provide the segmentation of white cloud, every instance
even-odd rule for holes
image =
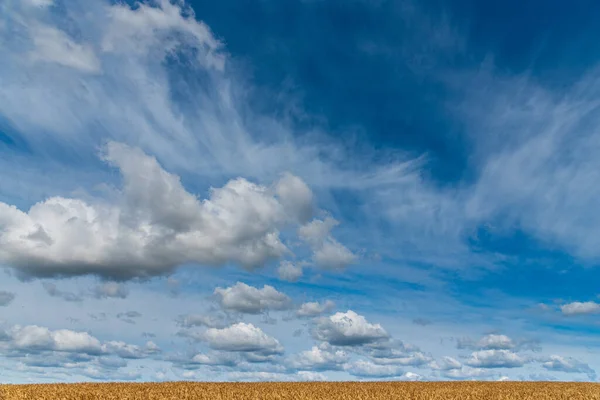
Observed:
[[[89,45],[85,44],[77,43],[64,32],[54,27],[38,24],[30,26],[30,34],[34,45],[34,49],[30,54],[31,60],[37,62],[47,62],[59,64],[66,67],[73,68],[88,73],[101,73],[101,64],[94,51]]]
[[[337,350],[325,345],[320,346],[313,346],[310,350],[304,351],[296,355],[290,360],[289,365],[293,368],[297,369],[320,370],[337,370],[342,368],[342,364],[349,360],[349,354],[342,350]]]
[[[547,360],[542,363],[542,367],[548,370],[552,371],[556,371],[570,373],[583,373],[588,375],[591,380],[596,380],[596,372],[587,364],[577,360],[571,357],[564,357],[556,355],[551,355]]]
[[[251,314],[257,314],[269,310],[285,310],[291,308],[291,299],[271,286],[267,285],[260,289],[250,286],[241,282],[237,282],[234,286],[226,288],[215,288],[214,293],[218,299],[221,308],[225,310]]]
[[[60,330],[52,331],[47,328],[34,325],[26,326],[17,326],[11,328],[8,332],[11,340],[8,345],[15,349],[25,351],[55,351],[72,352],[97,355],[103,353],[103,349],[99,340],[85,332],[78,332],[64,329]]]
[[[430,363],[429,367],[435,370],[440,370],[445,371],[454,369],[458,369],[462,367],[462,365],[459,361],[454,358],[446,356],[444,356],[441,360],[437,361],[437,360]]]
[[[584,315],[600,313],[600,304],[595,302],[590,301],[588,302],[574,302],[566,304],[561,306],[561,310],[564,315],[572,316],[577,315]]]
[[[352,375],[359,377],[381,377],[379,378],[387,377],[391,377],[400,376],[403,374],[400,368],[396,366],[392,365],[379,365],[369,361],[363,360],[360,360],[344,365],[344,370],[348,372]]]
[[[139,150],[112,141],[107,147],[105,159],[120,169],[124,179],[123,197],[118,205],[110,205],[99,201],[93,205],[77,199],[53,197],[35,205],[26,213],[4,203],[0,203],[0,221],[6,228],[0,235],[0,240],[5,244],[0,251],[0,260],[14,267],[21,273],[39,276],[49,276],[95,274],[123,279],[139,276],[153,276],[167,273],[180,264],[191,262],[202,264],[220,265],[226,262],[235,262],[249,268],[261,266],[271,259],[278,258],[289,251],[279,238],[278,228],[288,223],[284,207],[267,187],[257,185],[240,178],[229,182],[222,188],[211,190],[210,198],[201,201],[184,189],[179,178],[163,170],[154,157],[147,156]]]
[[[120,341],[110,341],[103,345],[104,352],[105,351],[112,354],[118,355],[116,356],[127,359],[139,359],[147,357],[149,355],[154,354],[160,352],[160,348],[152,341],[148,341],[144,347],[136,345],[128,344],[124,342]]]
[[[313,258],[316,264],[324,268],[338,270],[344,268],[357,260],[357,256],[343,245],[334,239],[330,238],[323,243],[322,246],[315,250]]]
[[[455,369],[444,371],[443,376],[450,379],[461,380],[478,380],[482,378],[488,377],[492,375],[490,371],[482,368],[472,368],[464,366],[463,367]]]
[[[477,342],[477,346],[479,349],[490,350],[509,350],[515,347],[515,345],[511,338],[505,335],[494,334],[490,334],[483,337]]]
[[[220,352],[216,352],[207,354],[201,353],[193,355],[192,362],[197,364],[217,366],[235,366],[239,361],[233,354]]]
[[[516,226],[547,245],[557,247],[584,261],[594,261],[600,257],[598,236],[594,234],[600,224],[600,218],[595,212],[599,189],[590,183],[597,180],[600,165],[596,153],[600,137],[596,128],[600,116],[597,93],[600,82],[598,68],[594,67],[572,84],[557,91],[542,86],[527,76],[501,78],[490,71],[481,71],[469,87],[469,95],[464,105],[465,116],[474,144],[474,158],[478,160],[479,175],[477,183],[470,191],[466,207],[469,217],[492,222],[499,229],[511,229]]]
[[[206,67],[220,70],[224,69],[225,57],[219,53],[221,45],[214,37],[207,26],[203,23],[195,20],[192,9],[186,9],[187,13],[192,15],[185,18],[182,14],[182,8],[178,3],[173,4],[168,0],[159,0],[156,7],[141,2],[135,9],[123,4],[118,4],[108,8],[110,24],[102,41],[102,50],[111,53],[132,53],[142,56],[148,56],[150,52],[161,60],[167,55],[183,45],[193,46],[198,52],[197,61]],[[179,34],[177,38],[173,37],[174,32]]]
[[[399,380],[404,381],[422,381],[423,379],[424,378],[420,375],[416,373],[412,372],[408,371],[410,372],[407,372],[400,377]]]
[[[324,220],[316,219],[300,227],[298,231],[300,238],[310,245],[313,250],[313,260],[318,266],[329,269],[340,269],[354,262],[358,258],[351,251],[337,241],[331,236],[330,231],[340,223],[333,218],[329,217]]]
[[[290,282],[296,282],[302,277],[303,273],[302,267],[294,264],[288,261],[282,261],[279,266],[277,270],[279,278],[282,280]]]
[[[22,0],[22,2],[26,5],[28,5],[36,7],[48,7],[53,5],[54,4],[54,0]]]
[[[269,381],[273,382],[280,381],[324,381],[328,380],[327,377],[321,374],[310,371],[299,371],[294,374],[287,374],[274,372],[256,371],[242,371],[240,372],[232,372],[226,375],[228,380],[237,381],[247,381],[251,382],[262,381]]]
[[[315,317],[332,310],[335,308],[335,304],[332,300],[327,300],[323,303],[315,302],[311,302],[303,303],[296,312],[296,316],[301,317]]]
[[[210,328],[222,328],[226,326],[226,320],[221,316],[208,315],[192,314],[182,315],[177,318],[177,324],[183,327],[187,328],[198,327],[202,326]]]
[[[283,353],[283,348],[277,339],[269,336],[260,329],[252,324],[240,322],[225,328],[220,329],[216,328],[209,328],[204,332],[203,337],[213,349],[234,352],[251,352],[267,356]]]
[[[7,306],[14,300],[16,296],[14,293],[6,291],[0,291],[0,307]]]
[[[327,377],[323,374],[311,371],[299,371],[298,370],[297,375],[300,379],[300,380],[307,381],[326,381]]]
[[[289,173],[285,173],[278,182],[275,188],[278,197],[283,207],[287,210],[291,217],[301,223],[307,222],[312,216],[314,212],[314,196],[311,190],[303,180]]]
[[[349,309],[346,313],[339,312],[329,317],[321,317],[316,323],[313,334],[316,339],[326,342],[332,345],[347,346],[353,346],[366,344],[378,341],[390,337],[380,324],[371,324],[362,316]]]
[[[416,352],[406,353],[402,351],[391,349],[388,355],[375,357],[373,360],[375,363],[383,365],[392,365],[415,366],[420,366],[431,362],[432,358],[429,356],[421,352]]]
[[[514,368],[523,366],[528,360],[521,356],[508,350],[480,350],[472,353],[469,359],[468,358],[464,363],[472,367],[489,368]]]
[[[54,330],[35,325],[24,326],[16,325],[4,331],[3,338],[0,342],[0,352],[6,356],[15,358],[30,366],[66,367],[70,364],[90,363],[94,361],[104,368],[109,368],[112,364],[103,357],[111,356],[126,359],[139,359],[149,357],[160,352],[160,348],[154,342],[147,342],[145,346],[132,345],[121,341],[110,341],[103,343],[98,339],[87,332],[64,329]]]

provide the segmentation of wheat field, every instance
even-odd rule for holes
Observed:
[[[586,383],[510,382],[363,382],[273,383],[210,383],[170,382],[168,383],[97,383],[61,384],[0,385],[0,399],[5,400],[90,400],[94,399],[111,400],[178,400],[192,399],[213,400],[233,400],[282,399],[297,400],[313,399],[368,400],[391,399],[434,400],[559,400],[600,400],[600,384]]]

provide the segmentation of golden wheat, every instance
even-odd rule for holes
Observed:
[[[266,399],[289,400],[324,399],[357,400],[398,399],[409,400],[594,400],[600,400],[600,384],[586,383],[508,382],[429,382],[424,383],[406,382],[353,382],[251,383],[210,383],[171,382],[167,383],[96,383],[62,384],[0,385],[0,400],[90,400],[94,399],[111,400],[184,400],[188,399],[211,400],[251,400]]]

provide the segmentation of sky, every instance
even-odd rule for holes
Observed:
[[[600,131],[600,27],[595,20],[600,4],[590,1],[359,0],[217,1],[4,0],[0,5],[0,377],[2,383],[103,381],[512,380],[598,381],[600,334],[600,213]]]

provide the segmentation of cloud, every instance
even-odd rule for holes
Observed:
[[[275,189],[280,202],[291,217],[300,223],[304,223],[312,218],[314,211],[314,196],[312,191],[304,181],[298,177],[286,172],[277,183]]]
[[[21,326],[16,325],[4,331],[5,340],[0,341],[0,351],[6,356],[25,356],[29,354],[44,354],[52,352],[71,354],[71,357],[81,357],[85,360],[89,360],[88,356],[100,356],[113,355],[123,358],[143,358],[161,351],[153,342],[147,342],[145,348],[119,341],[110,341],[103,343],[98,339],[86,332],[65,329],[51,330],[45,327],[34,325]]]
[[[76,42],[63,31],[54,27],[40,24],[36,24],[28,27],[33,45],[33,49],[29,55],[30,59],[34,62],[42,62],[55,63],[60,65],[78,70],[85,73],[101,73],[101,67],[100,61],[96,56],[94,51],[89,45]]]
[[[141,359],[160,352],[160,348],[152,341],[148,341],[145,346],[142,347],[137,345],[128,344],[124,342],[120,341],[110,341],[103,345],[104,351],[118,356],[125,359]]]
[[[136,311],[129,311],[127,312],[117,313],[116,317],[122,321],[127,323],[134,324],[136,324],[135,319],[140,317],[143,315],[142,314]]]
[[[315,317],[325,313],[329,312],[335,308],[335,304],[332,300],[327,300],[323,303],[315,302],[311,302],[303,303],[296,312],[296,317]]]
[[[596,379],[596,372],[587,364],[570,357],[567,358],[556,355],[551,355],[547,360],[542,363],[542,367],[548,370],[552,371],[556,371],[568,373],[582,373],[587,374],[590,380],[595,381]]]
[[[235,355],[233,354],[221,352],[214,352],[208,354],[200,353],[193,356],[191,362],[195,364],[217,366],[227,366],[232,367],[236,365],[239,361]]]
[[[287,374],[272,372],[256,371],[241,371],[239,372],[232,372],[227,375],[227,379],[233,381],[249,381],[247,382],[263,381],[328,381],[327,377],[321,374],[310,371],[299,371],[294,374]]]
[[[268,187],[255,184],[241,178],[229,181],[223,188],[212,188],[210,197],[202,202],[183,188],[179,178],[163,170],[155,159],[134,148],[119,143],[109,142],[103,159],[119,168],[124,178],[123,196],[118,205],[111,205],[101,202],[89,204],[82,200],[59,197],[50,198],[35,205],[26,213],[4,203],[0,203],[0,222],[6,227],[0,237],[5,244],[0,252],[0,259],[24,275],[49,277],[95,274],[108,278],[125,279],[167,274],[179,265],[190,262],[206,265],[221,265],[227,262],[235,262],[247,268],[258,267],[289,252],[285,245],[280,241],[278,229],[288,223],[285,208]]]
[[[180,315],[176,320],[177,324],[182,327],[187,328],[197,327],[220,328],[227,326],[227,322],[225,317],[221,316],[193,314],[188,314],[186,315]]]
[[[339,370],[343,368],[343,364],[348,361],[350,356],[346,351],[332,348],[327,345],[322,345],[318,346],[313,346],[310,350],[304,351],[292,357],[288,363],[293,369],[300,369],[320,371],[331,370]]]
[[[515,345],[512,340],[512,339],[505,335],[490,334],[481,338],[476,344],[477,348],[487,350],[507,350],[514,349]]]
[[[202,336],[212,349],[233,352],[249,352],[264,356],[269,356],[283,353],[283,348],[277,339],[269,336],[260,329],[252,324],[240,322],[222,329],[212,328],[207,329]]]
[[[373,358],[373,360],[376,364],[385,365],[392,365],[415,366],[421,366],[430,363],[432,359],[430,356],[421,352],[414,352],[406,353],[395,349],[391,349],[388,355],[380,354]]]
[[[302,277],[303,273],[302,267],[294,264],[288,261],[282,261],[279,266],[277,270],[279,278],[282,280],[290,282],[296,282]]]
[[[528,360],[508,350],[480,350],[472,353],[469,359],[468,358],[464,363],[472,367],[489,368],[515,368],[523,366]]]
[[[219,304],[223,310],[232,311],[250,314],[258,314],[270,310],[279,311],[289,309],[292,305],[291,299],[271,286],[267,285],[260,289],[250,286],[241,282],[237,282],[234,286],[226,288],[215,288],[214,293],[218,300]]]
[[[410,345],[398,340],[388,338],[381,340],[372,342],[364,345],[358,348],[352,349],[358,354],[369,357],[374,363],[382,365],[420,366],[431,362],[432,358],[420,351],[418,347]]]
[[[6,291],[0,291],[0,306],[8,306],[14,300],[16,296],[14,293]]]
[[[313,261],[319,266],[323,268],[337,270],[341,269],[354,262],[358,258],[352,252],[333,238],[330,234],[330,230],[340,223],[332,218],[329,217],[324,220],[315,219],[307,224],[300,227],[298,231],[300,238],[310,245],[313,250]]]
[[[56,284],[49,282],[43,282],[42,285],[45,291],[52,297],[57,297],[69,302],[80,302],[83,300],[83,296],[70,292],[62,291],[57,288]]]
[[[400,376],[403,374],[399,367],[392,365],[380,365],[364,360],[359,360],[345,365],[344,370],[354,376],[360,377],[385,378]]]
[[[329,317],[322,317],[317,321],[313,331],[313,335],[316,339],[330,344],[336,346],[357,346],[372,343],[390,337],[380,324],[371,324],[362,316],[349,309],[346,313],[339,312]]]
[[[514,340],[506,335],[500,334],[488,334],[475,341],[473,339],[466,337],[457,339],[457,349],[464,349],[487,350],[523,350],[540,351],[541,349],[538,340],[524,339]]]
[[[129,291],[125,285],[121,283],[117,282],[104,282],[94,287],[93,291],[95,298],[119,298],[123,299],[127,297],[129,293]]]
[[[79,353],[93,355],[101,355],[105,350],[99,340],[85,332],[80,332],[63,329],[61,330],[52,331],[47,328],[34,325],[22,326],[17,325],[7,331],[10,341],[3,346],[6,351],[14,350],[22,352],[30,352],[53,351]]]
[[[560,307],[563,314],[568,316],[583,315],[593,314],[600,313],[600,304],[590,301],[588,302],[574,302],[563,305]]]
[[[492,375],[490,371],[482,368],[472,368],[463,366],[463,367],[455,369],[451,369],[443,372],[443,376],[450,379],[459,380],[478,380],[482,378],[488,377]]]
[[[87,332],[64,329],[53,330],[35,325],[22,326],[16,325],[5,330],[0,336],[0,353],[8,359],[17,361],[33,372],[42,372],[34,368],[44,368],[47,375],[53,368],[69,370],[70,375],[80,373],[85,368],[92,368],[107,374],[105,379],[110,379],[110,375],[115,370],[127,365],[126,359],[138,359],[149,358],[161,352],[160,348],[152,342],[147,342],[145,346],[139,346],[119,341],[102,342]]]
[[[434,361],[429,364],[429,367],[435,370],[440,370],[445,371],[455,369],[459,369],[463,366],[462,365],[459,361],[454,358],[446,356],[445,356],[439,361]]]
[[[594,67],[572,84],[557,91],[542,86],[529,76],[523,75],[505,78],[495,75],[493,69],[481,70],[470,87],[463,112],[474,142],[474,157],[478,159],[478,181],[470,191],[466,206],[469,216],[479,221],[486,220],[502,231],[520,229],[546,245],[565,251],[581,261],[592,262],[600,256],[598,239],[593,233],[600,224],[600,219],[594,212],[596,199],[600,192],[590,183],[596,180],[599,163],[595,155],[600,136],[595,128],[600,115],[596,93],[600,83],[598,67]]]

